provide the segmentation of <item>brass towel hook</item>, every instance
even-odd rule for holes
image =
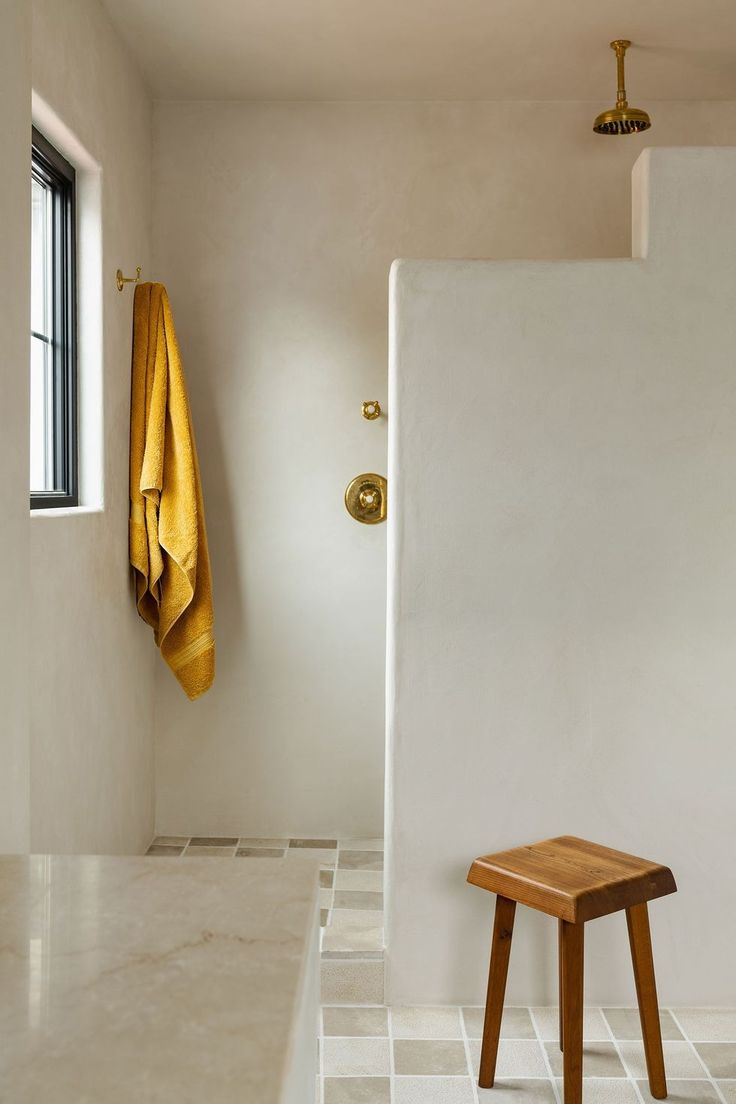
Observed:
[[[136,277],[125,277],[121,269],[119,267],[116,272],[116,285],[118,290],[122,291],[126,283],[135,283],[139,282],[141,275],[141,266],[137,266],[136,271]]]

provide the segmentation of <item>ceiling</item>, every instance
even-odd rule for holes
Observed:
[[[607,44],[614,37],[629,37],[636,45],[627,56],[627,81],[630,102],[644,106],[656,99],[736,99],[736,0],[263,0],[102,0],[142,67],[157,99],[276,100],[405,100],[409,99],[588,100],[607,106],[615,97],[615,60]]]

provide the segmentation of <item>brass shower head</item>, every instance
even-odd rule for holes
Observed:
[[[627,49],[632,43],[628,40],[615,40],[610,43],[610,47],[615,51],[617,60],[617,95],[615,107],[599,114],[594,123],[593,128],[596,133],[605,134],[620,134],[637,133],[650,128],[651,122],[649,115],[643,110],[629,106],[626,97],[624,73],[624,56]]]

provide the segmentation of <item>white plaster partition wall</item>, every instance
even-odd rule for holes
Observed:
[[[101,269],[87,238],[80,253],[81,417],[85,463],[95,464],[94,433],[104,433],[104,480],[87,479],[87,486],[104,483],[104,509],[99,509],[99,490],[86,499],[92,509],[59,516],[35,513],[31,520],[31,682],[36,689],[31,702],[31,844],[35,851],[113,853],[135,853],[144,850],[153,835],[154,805],[153,752],[153,670],[159,659],[148,630],[137,616],[131,590],[127,551],[128,478],[132,289],[117,292],[114,272],[119,265],[128,272],[139,263],[150,278],[150,206],[151,106],[145,84],[97,0],[33,0],[33,83],[44,124],[54,114],[101,168]],[[61,149],[77,162],[75,148]],[[96,272],[83,271],[88,262]]]
[[[26,0],[7,0],[0,9],[0,128],[3,150],[3,167],[0,176],[0,258],[0,428],[0,592],[0,719],[0,852],[24,852],[29,849],[28,650],[28,478],[29,432],[28,362],[29,357],[28,305],[30,298],[30,201],[28,179],[30,116],[31,33],[30,13]]]
[[[569,831],[672,864],[680,893],[651,907],[661,999],[673,1003],[728,1004],[736,999],[733,941],[736,881],[730,874],[735,827],[736,715],[736,374],[736,150],[672,149],[644,152],[635,169],[635,253],[645,260],[540,263],[396,262],[392,282],[390,479],[394,497],[389,539],[389,870],[387,1000],[402,1003],[482,1000],[494,897],[463,883],[474,855]],[[521,909],[515,934],[508,997],[512,1003],[555,1001],[554,921]],[[620,916],[587,925],[587,1000],[633,1001],[624,923]]]
[[[386,398],[387,274],[395,256],[591,257],[628,254],[630,221],[628,183],[632,164],[650,135],[609,142],[591,135],[590,124],[600,105],[576,103],[157,103],[154,115],[154,272],[169,288],[183,351],[200,453],[213,564],[218,662],[216,685],[199,702],[188,703],[168,670],[159,666],[157,701],[157,828],[162,834],[187,832],[257,835],[379,835],[383,816],[385,593],[385,527],[362,527],[347,516],[341,498],[349,477],[366,470],[386,471],[386,421],[366,422],[359,415],[361,398]],[[653,143],[736,143],[736,104],[657,103]]]

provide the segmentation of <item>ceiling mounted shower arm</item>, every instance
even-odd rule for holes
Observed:
[[[609,44],[615,52],[617,61],[617,88],[616,109],[622,109],[628,107],[625,84],[625,63],[624,59],[627,48],[631,45],[631,40],[615,40]]]

